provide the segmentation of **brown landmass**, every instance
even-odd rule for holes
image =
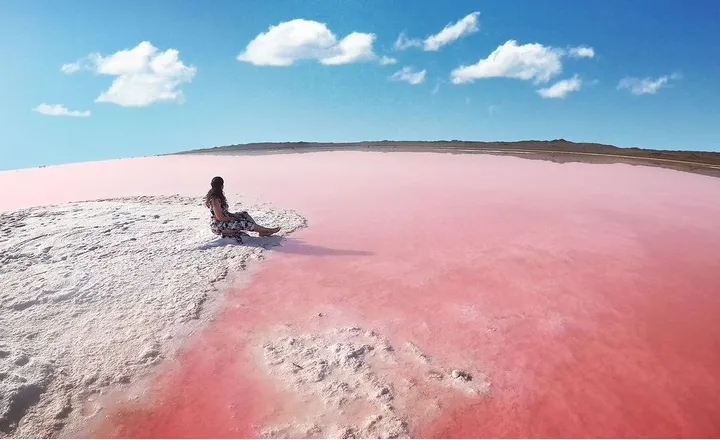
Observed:
[[[720,152],[674,150],[659,150],[635,148],[626,148],[594,143],[578,143],[559,139],[550,141],[482,142],[458,141],[377,141],[342,143],[291,142],[283,143],[258,143],[233,145],[187,151],[175,154],[200,154],[223,155],[298,153],[305,153],[319,151],[364,151],[387,152],[442,152],[454,154],[480,154],[509,155],[528,159],[547,160],[559,163],[577,162],[605,164],[612,163],[624,163],[633,165],[656,166],[681,171],[720,177]]]

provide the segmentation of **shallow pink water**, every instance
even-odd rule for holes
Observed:
[[[476,402],[458,396],[433,421],[412,420],[413,435],[455,437],[720,437],[720,324],[720,186],[720,179],[659,169],[618,165],[558,164],[514,158],[473,155],[362,153],[339,152],[276,156],[149,158],[0,173],[1,209],[92,198],[147,194],[203,194],[210,178],[217,173],[226,178],[227,191],[298,210],[310,219],[310,228],[294,235],[265,262],[249,286],[232,293],[218,319],[191,343],[177,362],[166,366],[153,385],[153,402],[142,407],[120,407],[90,435],[136,437],[237,437],[257,435],[264,421],[283,413],[303,410],[268,384],[259,381],[248,350],[256,335],[269,328],[286,323],[298,328],[319,328],[317,313],[325,312],[327,322],[373,327],[397,341],[412,339],[444,365],[479,367],[493,383],[488,397]],[[29,187],[17,196],[12,188]]]

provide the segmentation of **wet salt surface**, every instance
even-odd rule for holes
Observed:
[[[279,325],[302,341],[325,340],[338,329],[353,326],[374,330],[394,347],[417,347],[432,363],[413,363],[425,369],[441,364],[445,379],[453,370],[483,373],[491,385],[480,399],[437,386],[413,369],[404,369],[413,393],[441,399],[439,405],[411,408],[406,402],[424,402],[398,386],[392,396],[411,436],[487,437],[620,436],[720,436],[717,401],[720,330],[715,324],[720,305],[717,288],[720,283],[720,180],[661,169],[616,165],[558,164],[505,157],[390,153],[317,153],[304,155],[237,157],[164,157],[0,173],[0,189],[44,179],[54,193],[2,194],[3,209],[66,200],[146,194],[202,194],[210,177],[218,174],[245,196],[297,210],[309,219],[310,228],[288,239],[263,266],[247,287],[231,292],[219,317],[187,345],[178,362],[166,363],[148,387],[145,400],[130,404],[124,396],[88,434],[98,436],[261,436],[264,432],[303,425],[322,407],[305,402],[306,397],[255,356]],[[98,187],[88,188],[71,176],[103,175]],[[363,411],[344,426],[366,426],[368,414]],[[307,436],[337,435],[336,431],[312,428]],[[155,173],[160,163],[167,166],[161,177]]]
[[[292,414],[291,418],[281,417],[278,425],[271,422],[261,435],[273,438],[325,437],[334,438],[396,438],[409,436],[409,418],[422,414],[426,421],[438,416],[445,401],[459,396],[471,399],[481,399],[489,392],[490,384],[482,373],[473,374],[432,364],[432,360],[413,343],[409,341],[404,348],[396,347],[385,338],[374,331],[356,327],[342,327],[321,333],[293,335],[285,329],[279,329],[274,337],[262,344],[264,368],[273,379],[277,379],[309,405],[300,413]]]

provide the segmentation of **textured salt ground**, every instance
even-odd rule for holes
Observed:
[[[209,214],[200,199],[175,196],[163,197],[158,196],[103,200],[34,208],[0,214],[0,309],[0,436],[25,437],[46,437],[56,435],[63,427],[77,424],[101,411],[101,405],[86,405],[113,388],[122,387],[146,375],[152,366],[173,355],[179,344],[209,316],[208,307],[226,284],[232,283],[229,274],[239,273],[253,261],[262,259],[265,248],[279,244],[280,237],[265,238],[249,237],[241,247],[234,240],[217,238],[208,231]],[[305,226],[305,219],[293,211],[245,206],[260,224],[281,226],[281,235]]]
[[[296,412],[291,420],[275,420],[261,432],[263,436],[271,438],[408,438],[411,431],[410,420],[422,415],[425,420],[438,416],[447,400],[455,398],[481,399],[489,392],[490,384],[484,374],[453,369],[434,364],[433,359],[409,340],[403,347],[395,347],[385,338],[373,331],[356,326],[330,330],[323,333],[291,334],[290,327],[275,330],[261,346],[262,353],[258,355],[268,374],[282,386],[301,398],[303,408]]]

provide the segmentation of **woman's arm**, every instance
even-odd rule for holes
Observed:
[[[229,221],[233,220],[233,217],[225,216],[220,205],[220,203],[218,199],[212,199],[210,203],[215,217],[218,221]]]

